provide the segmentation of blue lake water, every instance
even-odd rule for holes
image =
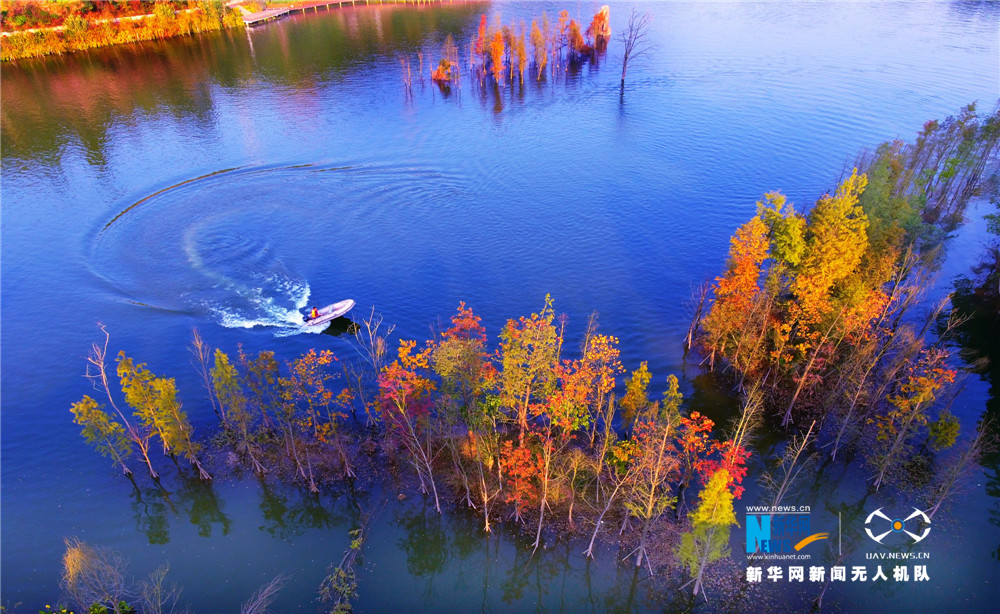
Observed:
[[[450,32],[466,58],[482,12],[514,24],[563,9],[587,23],[597,5],[493,2],[404,7],[360,7],[294,16],[259,28],[6,64],[2,68],[2,208],[0,350],[2,361],[2,602],[30,612],[56,599],[63,539],[73,536],[123,552],[138,576],[165,562],[196,612],[233,612],[259,585],[280,572],[290,576],[277,612],[312,611],[318,582],[346,546],[352,519],[350,495],[326,492],[317,502],[299,492],[272,492],[254,480],[217,479],[210,490],[166,472],[172,496],[139,493],[82,440],[67,408],[91,389],[83,376],[85,354],[106,324],[113,352],[122,348],[160,374],[176,377],[186,408],[201,435],[213,432],[215,422],[189,358],[191,328],[225,351],[272,349],[288,360],[313,347],[353,352],[342,338],[302,333],[297,309],[354,297],[362,316],[374,305],[402,338],[423,338],[463,300],[481,316],[494,341],[505,319],[536,312],[549,292],[577,339],[590,312],[599,311],[602,331],[619,336],[627,369],[646,359],[660,389],[668,372],[683,374],[685,391],[721,417],[733,404],[722,394],[696,390],[697,367],[681,359],[694,288],[721,272],[732,231],[752,214],[762,193],[779,188],[801,209],[831,188],[860,149],[899,137],[910,141],[926,120],[943,118],[975,100],[988,112],[1000,96],[1000,5],[992,3],[651,3],[653,51],[630,69],[624,96],[619,93],[621,43],[615,40],[601,59],[500,89],[480,86],[469,73],[446,93],[427,78]],[[613,545],[588,566],[575,543],[556,543],[535,559],[509,531],[487,542],[474,519],[452,512],[439,518],[413,498],[390,502],[375,520],[359,577],[363,611],[647,611],[666,607],[647,579],[615,564]],[[959,506],[935,528],[930,582],[891,588],[845,583],[826,595],[849,611],[989,611],[997,593],[1000,502],[977,470]],[[828,525],[857,502],[859,477],[834,466],[819,474],[804,497]],[[938,292],[979,257],[985,208],[950,241]],[[973,377],[953,411],[970,427],[986,407],[986,386]],[[621,33],[631,5],[611,4],[612,29]],[[415,74],[411,89],[404,86],[402,58]],[[904,497],[879,504],[907,506]]]

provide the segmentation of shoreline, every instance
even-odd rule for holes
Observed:
[[[237,12],[223,5],[206,4],[195,9],[189,9],[176,12],[169,8],[152,14],[89,22],[82,18],[75,19],[74,23],[48,28],[5,33],[0,44],[0,61],[5,62],[69,53],[90,49],[143,41],[166,39],[179,36],[244,26],[242,20]]]
[[[0,32],[0,62],[12,62],[18,60],[65,54],[84,50],[137,42],[173,38],[180,36],[234,28],[247,28],[296,13],[306,14],[311,8],[315,14],[322,8],[329,10],[346,6],[420,5],[477,2],[481,0],[308,0],[301,2],[269,2],[265,11],[253,12],[231,1],[224,5],[206,3],[195,8],[89,21],[81,17],[72,25],[68,24],[44,28]]]

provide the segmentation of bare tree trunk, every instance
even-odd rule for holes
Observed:
[[[775,494],[775,497],[772,503],[772,509],[777,508],[793,482],[800,472],[803,467],[796,468],[799,459],[805,449],[809,443],[813,428],[815,427],[816,422],[814,419],[807,432],[800,443],[795,447],[788,466],[784,471],[784,477],[780,485]]]
[[[217,416],[224,429],[228,428],[227,419],[221,405],[217,400],[212,383],[208,363],[213,349],[207,345],[202,338],[197,328],[193,328],[193,341],[190,350],[196,359],[195,366],[202,380],[202,383],[208,394],[213,411]]]
[[[988,421],[984,421],[979,427],[975,437],[967,444],[957,458],[947,469],[944,477],[935,489],[932,506],[927,514],[930,520],[939,511],[943,503],[954,494],[960,479],[973,465],[978,459],[983,451],[984,439],[989,426]]]
[[[124,425],[129,438],[138,445],[151,477],[156,481],[160,477],[153,467],[149,455],[149,437],[143,435],[125,416],[115,402],[109,386],[106,370],[106,363],[107,347],[110,339],[110,335],[104,326],[100,324],[100,329],[105,335],[105,341],[102,347],[96,343],[92,344],[91,351],[87,358],[89,364],[86,375],[93,382],[95,387],[100,387],[105,393],[111,405],[115,410]],[[90,370],[96,370],[96,374]]]
[[[634,6],[631,11],[627,28],[620,38],[623,43],[623,57],[620,87],[621,95],[624,95],[626,76],[630,63],[650,52],[652,47],[648,39],[651,16],[647,11],[640,16],[636,14],[636,10]]]

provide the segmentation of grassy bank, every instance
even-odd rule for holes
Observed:
[[[243,27],[243,21],[239,14],[228,8],[221,1],[196,3],[194,9],[175,11],[174,3],[156,3],[151,16],[136,18],[124,18],[112,21],[100,20],[90,21],[78,13],[70,15],[63,20],[61,29],[52,28],[11,33],[0,41],[0,60],[5,61],[70,52],[125,43],[160,39],[232,27]]]

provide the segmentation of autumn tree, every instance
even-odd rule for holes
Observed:
[[[502,404],[513,411],[519,430],[519,443],[523,446],[525,434],[528,427],[529,409],[532,403],[541,403],[556,384],[555,369],[562,340],[554,324],[555,315],[552,306],[552,299],[547,294],[543,309],[527,318],[522,316],[518,321],[508,320],[500,336],[501,341],[499,351],[502,368],[500,375],[500,393]]]
[[[131,477],[132,472],[124,461],[132,452],[132,442],[121,423],[112,415],[104,411],[93,398],[85,395],[82,400],[72,405],[71,411],[74,415],[74,423],[82,427],[81,433],[89,444],[93,445],[102,455],[112,458],[114,462],[121,467],[125,475]]]
[[[530,448],[522,443],[515,447],[509,439],[501,444],[499,461],[506,477],[505,488],[507,503],[514,503],[514,520],[523,522],[522,512],[528,507],[536,503],[539,497],[538,477],[544,468],[540,455]]]
[[[867,247],[867,216],[859,203],[859,199],[867,184],[867,176],[854,170],[853,174],[841,183],[833,197],[828,194],[820,198],[809,213],[804,252],[791,287],[807,321],[816,321],[830,311],[831,291],[853,273],[859,264]]]
[[[907,443],[920,427],[927,425],[928,421],[927,411],[936,399],[936,395],[945,385],[954,382],[956,371],[946,368],[947,350],[935,348],[930,348],[922,353],[917,363],[911,366],[905,381],[897,394],[890,396],[888,400],[892,409],[878,419],[878,441],[882,444],[875,458],[875,467],[876,473],[873,483],[876,490],[881,486],[887,473],[900,459],[907,447]]]
[[[537,73],[537,80],[541,80],[548,62],[548,48],[547,33],[549,26],[547,19],[543,11],[543,19],[544,29],[540,28],[535,20],[532,21],[530,33],[530,40],[533,52],[533,58]]]
[[[487,347],[486,333],[479,317],[462,302],[458,308],[458,313],[451,317],[451,325],[431,347],[430,366],[441,379],[442,402],[440,406],[439,419],[443,424],[442,438],[451,454],[454,467],[461,477],[466,491],[466,498],[470,507],[476,507],[471,500],[469,480],[460,452],[459,436],[455,434],[465,424],[468,430],[464,442],[471,451],[478,434],[471,425],[486,426],[473,415],[481,411],[484,393],[493,387],[496,375]],[[481,460],[477,458],[483,506],[488,505],[484,471]]]
[[[476,38],[473,45],[473,53],[480,58],[481,63],[485,65],[485,59],[487,51],[486,33],[487,31],[487,16],[482,13],[479,24]]]
[[[679,515],[683,509],[687,490],[699,471],[703,468],[708,455],[711,451],[710,436],[714,422],[696,411],[689,416],[683,416],[679,417],[678,438],[678,454],[679,468],[678,493],[679,503],[677,507]]]
[[[633,372],[626,381],[626,389],[625,394],[619,403],[622,409],[623,426],[628,427],[634,424],[637,419],[644,414],[651,404],[648,394],[648,387],[652,377],[648,369],[647,362],[643,361],[638,369]]]
[[[179,454],[185,456],[197,470],[201,479],[210,481],[211,477],[202,465],[197,455],[202,445],[193,439],[193,429],[177,397],[177,391],[174,378],[158,378],[145,367],[144,363],[135,364],[122,350],[117,357],[118,364],[117,371],[126,401],[134,410],[146,426],[157,433],[161,440],[164,452],[175,456]]]
[[[557,384],[554,390],[545,398],[545,402],[533,405],[532,410],[536,417],[544,417],[543,426],[536,432],[541,444],[539,479],[541,487],[539,499],[539,521],[534,547],[536,551],[541,542],[541,534],[553,476],[554,459],[559,457],[569,443],[573,433],[579,431],[585,431],[590,417],[588,411],[592,389],[592,372],[583,360],[564,361],[555,368]]]
[[[222,414],[226,418],[224,423],[226,430],[234,435],[236,453],[249,459],[255,471],[259,474],[265,473],[265,468],[259,459],[260,451],[254,437],[255,420],[250,408],[250,401],[244,389],[237,368],[231,364],[228,355],[216,348],[214,358],[214,366],[210,372],[214,395],[218,399]]]
[[[602,52],[606,48],[611,36],[610,17],[610,9],[608,5],[603,5],[595,15],[586,32],[586,36],[590,39],[594,41],[593,47]]]
[[[459,75],[458,50],[451,34],[448,34],[443,45],[443,57],[440,61],[438,67],[433,71],[431,76],[432,80],[440,82],[445,82],[459,79]]]
[[[691,515],[692,529],[684,534],[678,552],[678,556],[682,563],[687,565],[693,578],[693,593],[696,597],[703,590],[704,573],[710,563],[728,555],[729,551],[728,547],[730,527],[737,523],[733,505],[733,495],[728,486],[732,479],[723,468],[710,477],[707,484],[701,494],[697,509]]]
[[[616,376],[624,370],[619,360],[620,352],[618,346],[619,340],[612,336],[594,334],[587,338],[583,352],[583,362],[587,371],[591,375],[590,432],[590,445],[594,446],[598,425],[608,425],[614,417],[609,413],[614,406],[611,400],[617,381]]]
[[[504,56],[506,51],[506,47],[502,30],[496,30],[493,34],[490,40],[488,49],[492,74],[496,83],[502,87],[504,83]]]
[[[238,354],[238,362],[243,374],[242,382],[246,387],[249,410],[252,414],[258,415],[261,420],[261,428],[266,436],[276,429],[281,430],[281,422],[280,418],[282,402],[279,375],[279,364],[273,351],[266,350],[259,352],[255,358],[251,358],[240,348]]]
[[[387,425],[400,438],[420,481],[420,491],[426,495],[428,483],[434,498],[436,511],[441,511],[434,475],[434,461],[436,454],[430,432],[430,394],[435,388],[434,381],[421,373],[429,368],[430,347],[415,353],[416,341],[400,341],[397,360],[382,369],[379,379],[379,399],[382,413]]]
[[[753,310],[760,288],[761,266],[768,255],[768,227],[759,217],[754,217],[739,228],[731,239],[729,257],[725,274],[715,280],[714,299],[709,312],[701,326],[706,333],[706,344],[713,360],[717,352],[727,357],[738,356],[737,348],[742,340],[740,333],[747,315]]]
[[[471,458],[478,491],[476,498],[483,514],[486,532],[490,531],[490,508],[499,493],[499,477],[492,474],[494,467],[498,470],[499,444],[498,421],[502,417],[496,398],[490,393],[496,385],[497,373],[487,346],[486,332],[479,317],[462,302],[451,319],[451,325],[430,348],[430,367],[439,378],[442,397],[439,414],[443,429],[443,439],[452,456],[454,466],[461,476],[470,507],[469,477],[465,472],[464,457]],[[464,438],[455,431],[466,430]]]
[[[154,480],[158,479],[158,474],[153,467],[149,454],[151,441],[156,432],[144,424],[134,424],[118,406],[111,391],[107,370],[107,348],[111,336],[103,325],[99,327],[105,336],[103,344],[93,343],[87,359],[86,377],[90,379],[95,388],[104,393],[119,419],[129,440],[137,446],[141,454],[151,476]],[[115,428],[109,424],[100,426],[102,430],[109,433]],[[94,415],[90,420],[101,420],[98,416]]]
[[[290,376],[280,379],[286,402],[290,404],[304,404],[305,412],[301,422],[311,433],[312,437],[320,443],[332,445],[340,457],[345,477],[354,477],[354,473],[341,436],[339,421],[346,415],[338,409],[338,397],[336,388],[330,385],[338,376],[328,368],[338,360],[331,350],[310,350],[288,365]],[[306,447],[307,464],[311,464],[309,451]]]
[[[571,51],[575,54],[581,55],[588,54],[591,50],[584,39],[579,26],[576,21],[571,19],[567,26],[567,31],[568,43]]]
[[[439,63],[438,67],[432,72],[431,79],[437,82],[447,82],[453,80],[452,69],[454,65],[446,58],[442,58]]]
[[[636,567],[641,566],[645,556],[648,564],[648,538],[653,525],[676,500],[671,487],[677,478],[679,464],[674,444],[676,422],[671,421],[672,417],[657,414],[636,423],[632,438],[635,443],[634,463],[636,476],[624,505],[629,513],[642,521],[641,533],[638,546],[631,554],[636,554]]]
[[[511,53],[514,57],[519,75],[519,81],[523,85],[524,77],[524,72],[527,66],[528,58],[523,23],[518,33],[513,39],[513,43],[511,47]]]

